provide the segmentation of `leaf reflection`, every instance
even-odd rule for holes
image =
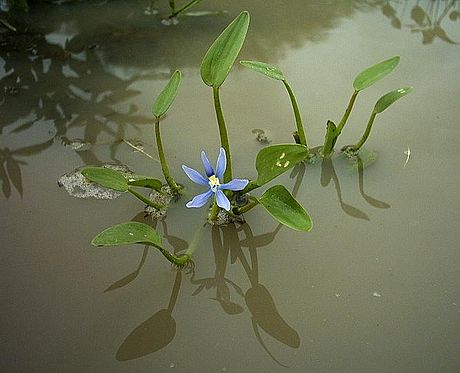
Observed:
[[[167,346],[174,339],[176,332],[176,320],[171,316],[176,303],[180,288],[182,279],[182,272],[178,270],[167,309],[162,309],[157,312],[151,317],[142,323],[137,327],[128,335],[119,348],[116,354],[117,361],[124,361],[136,359],[142,357],[160,350]]]
[[[22,157],[40,153],[41,152],[49,147],[53,144],[53,138],[43,143],[14,150],[7,148],[0,149],[0,178],[2,182],[2,190],[5,197],[8,198],[11,196],[11,183],[19,194],[22,199],[23,196],[23,189],[21,165],[26,165],[28,164],[24,161],[16,159],[15,157]]]
[[[331,158],[327,157],[322,160],[321,169],[321,184],[323,187],[327,186],[330,182],[332,180],[334,184],[339,201],[341,209],[348,215],[355,218],[366,220],[370,220],[367,214],[359,209],[344,202],[343,200],[341,188],[338,176],[337,175]]]
[[[437,38],[449,44],[460,44],[449,37],[442,24],[451,21],[456,21],[460,14],[459,10],[455,9],[455,5],[459,5],[459,0],[435,1],[427,0],[425,2],[418,0],[413,5],[414,1],[402,1],[391,0],[384,2],[381,6],[382,14],[390,20],[393,28],[401,29],[403,25],[408,28],[414,33],[420,33],[422,36],[422,44],[431,44]],[[412,6],[410,13],[410,20],[405,21],[408,6]]]

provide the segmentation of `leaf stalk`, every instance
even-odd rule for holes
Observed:
[[[219,87],[213,87],[213,94],[215,110],[217,119],[222,148],[224,148],[226,152],[227,164],[226,170],[224,174],[224,183],[229,182],[232,178],[232,162],[228,134],[223,114],[222,109],[220,98],[220,91]]]
[[[168,165],[165,157],[164,152],[160,131],[160,118],[155,116],[155,132],[157,147],[159,155],[161,167],[166,181],[169,186],[177,193],[180,193],[180,188],[174,180],[170,173]]]

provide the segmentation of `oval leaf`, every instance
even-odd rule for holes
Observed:
[[[216,88],[220,86],[224,82],[230,71],[232,66],[238,55],[244,42],[249,25],[250,16],[248,12],[244,11],[230,23],[227,27],[214,42],[208,50],[202,61],[201,68],[201,75],[202,79],[206,85]]]
[[[414,89],[411,87],[405,87],[407,88],[403,88],[396,90],[390,92],[381,97],[376,103],[374,108],[374,112],[377,113],[381,113],[396,101],[411,92]]]
[[[97,235],[91,242],[92,245],[100,247],[103,246],[113,246],[133,244],[137,243],[140,244],[161,247],[161,237],[153,228],[146,224],[138,222],[127,222],[125,223],[119,224],[106,229]]]
[[[400,59],[399,55],[389,59],[381,62],[368,68],[360,73],[355,79],[353,83],[353,86],[355,90],[359,91],[367,88],[375,83],[379,80],[383,78],[395,69],[399,63]]]
[[[253,61],[240,61],[240,64],[251,69],[255,71],[263,74],[273,79],[282,81],[283,79],[284,81],[284,76],[281,70],[276,67],[269,64],[263,62]]]
[[[299,204],[285,187],[281,185],[276,185],[267,190],[258,200],[260,204],[262,204],[271,216],[281,223],[295,230],[302,231],[309,231],[312,227],[312,222],[310,217],[303,207]]]
[[[267,183],[276,177],[287,171],[308,157],[308,150],[305,146],[297,144],[277,144],[279,145],[270,146],[263,149],[258,153],[256,160],[256,169],[258,173],[258,177],[256,181],[257,186],[261,186]]]
[[[119,172],[112,169],[101,167],[84,167],[81,172],[87,179],[100,185],[107,188],[122,192],[126,192],[128,189],[128,183],[124,176]]]
[[[131,186],[136,186],[153,189],[158,191],[161,190],[162,184],[160,180],[152,178],[147,176],[141,175],[129,175],[127,178],[128,185]]]
[[[154,103],[152,109],[153,114],[157,117],[163,116],[167,111],[173,102],[177,94],[178,90],[181,80],[181,72],[178,70],[176,70],[171,77],[169,81],[157,98]]]

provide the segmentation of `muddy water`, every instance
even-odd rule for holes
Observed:
[[[164,372],[287,372],[382,372],[459,371],[460,309],[458,231],[458,165],[460,58],[460,24],[455,18],[459,2],[406,1],[375,5],[365,1],[292,2],[234,1],[228,3],[203,1],[196,10],[227,10],[222,16],[182,17],[177,27],[162,27],[160,17],[143,14],[148,2],[72,3],[35,7],[28,16],[29,32],[1,36],[0,81],[1,238],[1,367],[7,372]],[[250,31],[240,58],[266,61],[281,67],[296,92],[312,146],[321,143],[327,118],[338,121],[352,92],[351,81],[362,68],[394,55],[401,55],[401,64],[392,75],[361,94],[338,146],[353,143],[360,137],[375,100],[391,89],[412,85],[416,91],[377,118],[368,146],[378,157],[371,166],[358,169],[336,156],[332,162],[299,168],[279,180],[294,192],[313,217],[314,230],[303,234],[280,227],[260,208],[247,213],[245,225],[216,228],[204,227],[193,272],[175,272],[157,252],[139,246],[99,249],[90,247],[90,239],[105,227],[132,219],[143,221],[142,205],[126,196],[110,201],[74,199],[56,185],[57,177],[84,164],[123,163],[140,173],[160,175],[160,165],[124,144],[123,139],[143,145],[146,152],[156,154],[149,106],[176,67],[185,73],[181,91],[162,127],[165,150],[175,177],[188,186],[187,194],[157,226],[170,250],[183,250],[201,223],[205,211],[184,209],[183,203],[200,189],[190,185],[178,167],[183,163],[200,168],[199,151],[205,148],[213,159],[219,143],[209,87],[203,86],[199,74],[200,60],[215,36],[244,8],[252,13]],[[261,129],[272,143],[290,142],[294,121],[283,86],[237,66],[221,90],[232,147],[236,177],[255,177],[254,157],[264,145],[255,139]],[[161,3],[160,15],[168,11]]]

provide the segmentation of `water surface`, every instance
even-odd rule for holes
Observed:
[[[367,1],[275,2],[236,0],[228,3],[203,1],[197,10],[227,10],[222,16],[182,17],[176,27],[161,26],[161,17],[143,14],[148,2],[73,3],[35,6],[27,17],[31,26],[25,33],[1,34],[0,83],[1,238],[2,365],[7,371],[132,372],[157,371],[200,372],[306,372],[384,372],[459,371],[460,312],[458,230],[458,167],[460,56],[460,22],[450,15],[458,10],[459,2],[439,1],[371,2]],[[108,226],[133,219],[143,221],[142,205],[125,195],[112,201],[75,199],[57,186],[57,177],[85,164],[122,163],[139,173],[160,175],[160,164],[131,149],[122,140],[143,144],[145,152],[156,154],[150,105],[175,68],[184,73],[180,94],[162,125],[163,142],[175,177],[189,188],[186,195],[157,226],[170,250],[184,250],[203,218],[205,210],[186,210],[183,203],[198,191],[179,170],[182,163],[200,169],[199,153],[203,148],[214,159],[219,142],[210,89],[202,84],[198,68],[206,49],[227,23],[244,8],[251,12],[251,27],[240,58],[265,61],[281,67],[298,96],[311,145],[322,143],[326,120],[339,120],[352,91],[352,79],[364,67],[398,54],[402,63],[392,75],[361,94],[338,146],[353,143],[360,137],[373,104],[384,92],[410,85],[416,90],[377,118],[367,147],[378,155],[375,163],[360,170],[336,156],[332,162],[300,167],[278,180],[295,192],[314,220],[314,230],[305,234],[280,227],[260,208],[246,214],[247,224],[204,229],[193,273],[175,271],[158,252],[139,246],[97,249],[90,246],[91,237]],[[236,66],[222,88],[222,99],[233,150],[234,174],[238,177],[255,177],[254,157],[262,147],[253,130],[262,129],[272,143],[290,142],[294,121],[286,93],[280,84]]]

